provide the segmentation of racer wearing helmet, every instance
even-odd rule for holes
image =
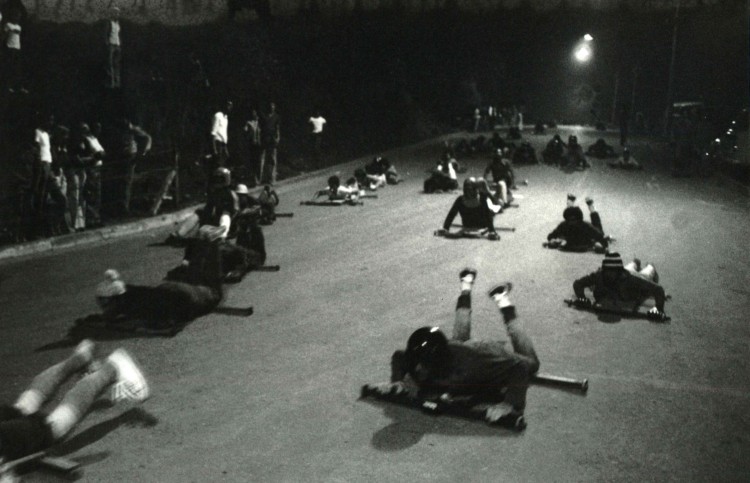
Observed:
[[[430,393],[463,396],[471,395],[491,404],[485,416],[486,420],[493,424],[515,423],[525,410],[526,394],[531,376],[538,371],[540,364],[531,340],[518,325],[515,307],[508,296],[513,286],[509,283],[498,285],[491,289],[488,295],[496,304],[503,317],[510,341],[511,347],[503,340],[478,341],[470,340],[471,330],[471,291],[477,275],[476,269],[467,268],[460,272],[461,292],[457,301],[453,331],[450,339],[437,327],[423,327],[414,331],[408,339],[406,349],[394,351],[391,362],[391,382],[375,386],[385,394],[394,391],[406,391],[412,395]]]
[[[496,231],[493,222],[494,213],[490,207],[491,200],[489,194],[479,189],[477,180],[474,177],[465,179],[463,186],[463,194],[458,197],[453,204],[444,222],[441,230],[438,230],[438,234],[444,235],[448,233],[456,215],[460,214],[463,228],[470,230],[476,230],[487,229],[489,239],[500,239]]]

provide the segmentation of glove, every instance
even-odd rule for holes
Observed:
[[[655,307],[654,307],[648,311],[647,315],[649,320],[660,321],[665,321],[667,318],[666,314]]]
[[[435,235],[438,236],[443,236],[447,234],[448,232],[448,230],[442,228],[435,231]]]
[[[499,240],[500,238],[500,237],[497,233],[493,231],[494,232],[490,232],[487,236],[489,240]]]
[[[593,306],[591,300],[584,296],[585,297],[578,297],[575,302],[575,305],[579,307],[589,307]]]

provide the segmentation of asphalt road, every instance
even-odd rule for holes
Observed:
[[[565,173],[549,166],[518,167],[518,177],[530,182],[519,190],[521,206],[496,217],[496,226],[516,226],[516,232],[501,231],[502,241],[450,240],[433,237],[456,195],[423,195],[420,185],[440,152],[439,141],[389,153],[407,182],[382,189],[377,197],[358,207],[307,207],[298,204],[324,185],[328,172],[280,188],[281,210],[295,213],[265,229],[270,264],[281,264],[281,271],[252,273],[239,285],[230,287],[225,306],[255,306],[255,314],[247,318],[213,314],[195,321],[174,338],[100,339],[101,354],[122,345],[139,358],[152,384],[153,397],[139,408],[96,408],[60,451],[84,464],[83,481],[382,482],[427,481],[745,481],[750,473],[750,329],[747,323],[750,275],[748,198],[719,177],[706,181],[668,176],[644,139],[634,147],[646,170],[632,173],[613,170],[597,159],[586,172]],[[501,318],[485,293],[495,283],[511,279],[518,312],[541,357],[543,372],[590,379],[587,396],[545,387],[532,387],[528,392],[527,431],[519,434],[452,417],[432,417],[409,409],[357,399],[361,384],[388,380],[390,356],[417,327],[436,324],[450,330],[460,269],[468,265],[479,269],[474,298],[474,338],[506,338]],[[0,299],[2,326],[0,345],[0,399],[12,401],[36,373],[65,356],[75,343],[64,338],[75,318],[97,312],[93,292],[106,268],[118,268],[129,282],[155,283],[182,258],[179,249],[148,245],[164,240],[165,229],[93,246],[0,264]],[[627,260],[635,256],[655,264],[671,300],[667,306],[671,324],[598,316],[566,308],[561,300],[572,294],[572,280],[599,267],[601,255],[562,253],[541,248],[548,232],[560,221],[567,192],[594,197],[606,230],[618,239],[614,246]],[[462,159],[472,175],[481,175],[486,158]],[[28,481],[55,481],[56,476],[33,473]],[[586,147],[595,133],[581,131],[578,137]],[[341,167],[346,176],[364,159]],[[528,136],[538,147],[551,137]]]

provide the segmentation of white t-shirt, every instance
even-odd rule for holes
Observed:
[[[110,20],[110,31],[108,39],[108,44],[113,45],[120,46],[120,26],[119,21]]]
[[[326,123],[326,119],[321,116],[317,116],[319,117],[310,117],[309,122],[313,124],[313,129],[312,133],[314,134],[318,134],[323,132],[324,123],[325,125]]]
[[[212,138],[223,143],[228,143],[228,116],[220,111],[214,115],[212,128],[211,133]]]
[[[37,145],[37,157],[41,162],[50,163],[52,162],[52,158],[50,140],[49,134],[45,131],[40,129],[35,129],[35,142]]]
[[[22,29],[20,25],[13,23],[9,22],[4,26],[4,31],[6,35],[6,48],[20,50],[21,46],[20,34]]]

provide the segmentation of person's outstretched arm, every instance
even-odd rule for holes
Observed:
[[[450,209],[443,224],[443,230],[449,231],[452,224],[456,216],[459,212],[459,208],[461,203],[461,197],[459,196],[454,202],[454,203]]]

